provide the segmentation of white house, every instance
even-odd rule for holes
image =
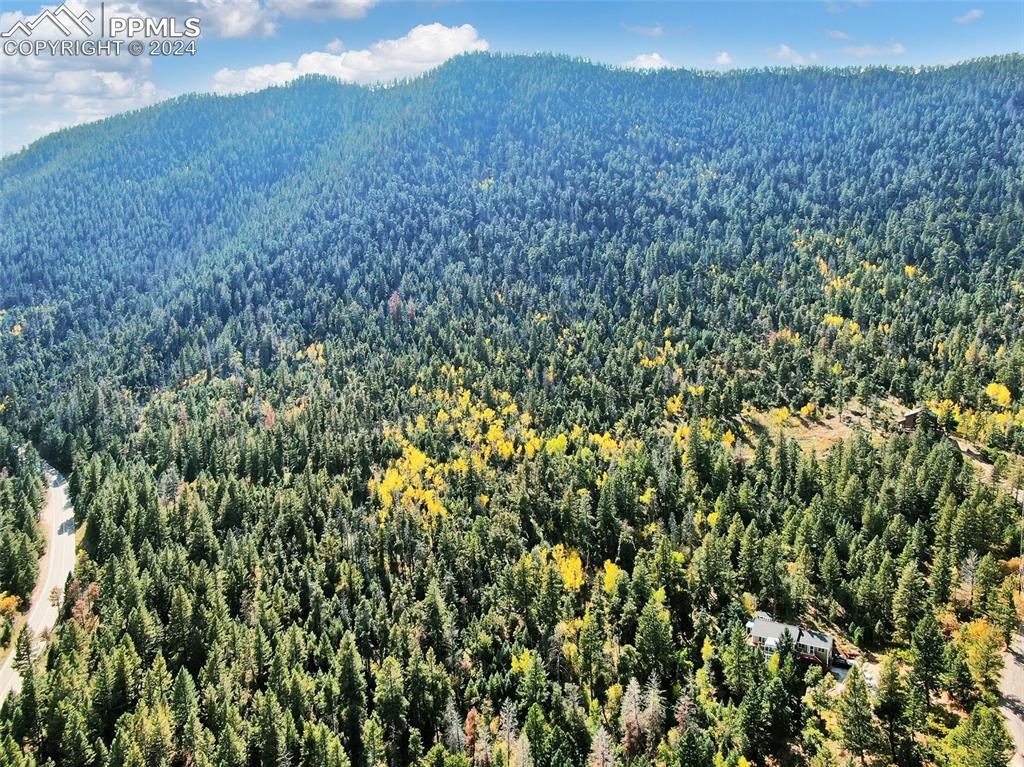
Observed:
[[[758,612],[746,625],[751,644],[759,648],[767,655],[773,655],[784,632],[788,632],[793,640],[796,652],[805,659],[816,661],[826,668],[830,668],[834,649],[834,641],[829,635],[801,626],[778,622],[766,613]]]

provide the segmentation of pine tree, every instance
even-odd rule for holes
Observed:
[[[752,591],[759,587],[758,570],[760,535],[755,521],[751,520],[747,526],[742,537],[739,552],[739,573],[745,588]]]
[[[176,737],[180,739],[187,722],[194,717],[198,716],[199,708],[198,697],[193,679],[185,668],[179,670],[174,682],[171,694],[171,710],[173,715]]]
[[[548,767],[548,758],[549,754],[547,749],[548,735],[548,729],[542,707],[536,703],[530,706],[523,728],[522,735],[528,744],[530,763],[538,767]]]
[[[767,699],[767,685],[756,685],[751,687],[739,705],[738,710],[738,739],[742,753],[751,756],[762,753],[768,753],[771,749],[770,740],[772,732],[771,711]]]
[[[909,658],[914,682],[921,687],[927,701],[938,688],[945,666],[944,658],[945,642],[938,624],[931,609],[927,609],[915,628],[910,642]]]
[[[907,736],[905,711],[906,701],[906,692],[899,667],[894,656],[891,654],[886,656],[882,662],[878,692],[875,702],[874,710],[885,731],[891,757],[895,765],[901,763],[900,754]]]
[[[521,710],[527,710],[534,704],[545,705],[548,698],[548,685],[547,674],[543,663],[536,653],[530,653],[530,660],[527,664],[519,684],[518,695],[521,702]]]
[[[614,744],[606,729],[602,726],[598,728],[591,744],[591,748],[588,760],[588,767],[614,767],[615,763],[614,748]]]
[[[645,605],[638,620],[636,634],[636,648],[640,658],[639,671],[646,676],[656,674],[663,678],[673,673],[673,652],[672,629],[668,611],[657,596],[652,595]]]
[[[70,767],[91,767],[96,758],[96,753],[92,746],[82,712],[77,709],[72,709],[68,714],[63,730],[60,734],[60,764]]]
[[[774,676],[762,685],[761,697],[763,737],[773,745],[772,751],[777,752],[791,735],[795,723],[792,717],[789,696],[780,676]]]
[[[941,606],[949,601],[953,577],[953,558],[948,545],[936,545],[937,552],[933,562],[931,574],[931,589],[932,599],[935,604]]]
[[[424,602],[424,628],[428,646],[434,649],[436,656],[442,663],[446,663],[450,656],[453,631],[451,614],[442,594],[437,579],[431,581]]]
[[[365,758],[366,767],[386,767],[387,763],[386,756],[386,751],[383,728],[378,717],[374,713],[366,720],[361,737]]]
[[[643,699],[643,709],[640,716],[640,724],[649,753],[653,754],[662,735],[665,721],[665,708],[659,679],[656,674],[651,676],[644,690]]]
[[[947,736],[947,750],[951,758],[951,762],[966,767],[1006,767],[1013,751],[1013,742],[1003,722],[1000,712],[984,705],[978,705],[965,720],[961,721]]]
[[[218,767],[232,767],[244,763],[246,758],[246,743],[229,720],[218,740],[215,760]]]
[[[971,718],[973,724],[970,742],[969,757],[971,767],[1004,767],[1012,754],[1014,744],[1005,726],[1000,712],[988,707],[981,706],[972,711]]]
[[[826,547],[820,570],[821,574],[821,579],[825,594],[832,599],[839,599],[843,575],[835,542],[829,539]]]
[[[895,627],[895,642],[905,642],[910,639],[911,633],[919,620],[924,602],[925,585],[916,561],[909,561],[903,569],[893,599],[893,619]]]
[[[722,653],[722,658],[724,670],[724,681],[734,699],[741,700],[752,681],[752,664],[745,628],[738,622],[734,622],[730,628],[728,645]]]
[[[502,753],[507,761],[510,758],[514,744],[518,737],[515,704],[511,699],[506,699],[501,708],[499,716],[499,727],[498,734],[499,742],[503,748]]]
[[[23,674],[33,662],[33,633],[31,629],[28,625],[24,625],[18,635],[15,649],[14,662],[14,666],[19,672]]]
[[[310,722],[305,725],[300,759],[297,767],[349,767],[349,760],[342,746],[339,738],[335,735],[322,723]]]
[[[366,718],[366,683],[363,673],[363,660],[356,646],[353,632],[347,632],[342,639],[336,664],[336,672],[341,708],[338,715],[338,729],[347,750],[355,763],[362,757],[361,742],[364,722]]]
[[[404,735],[408,702],[404,694],[404,680],[401,666],[395,658],[388,656],[383,662],[375,677],[374,702],[374,710],[383,727],[392,763],[396,763],[401,750],[401,745]]]
[[[974,695],[974,682],[962,643],[958,639],[947,644],[944,651],[944,668],[942,676],[942,685],[951,695],[962,703],[970,701]]]
[[[989,597],[986,608],[986,615],[989,619],[1001,632],[1004,643],[1008,646],[1019,624],[1019,618],[1017,612],[1014,595],[1014,588],[1008,583],[1004,583],[1001,587],[993,590]]]
[[[859,666],[855,665],[850,669],[845,682],[845,688],[840,696],[838,704],[838,721],[842,746],[859,759],[862,765],[866,765],[867,755],[874,752],[879,738],[864,678]]]
[[[990,553],[986,553],[981,559],[978,564],[974,579],[974,587],[972,597],[972,606],[977,612],[984,609],[988,602],[993,591],[997,588],[1001,578],[999,566],[994,556]]]
[[[587,691],[593,694],[597,693],[596,687],[601,677],[602,664],[604,659],[601,626],[593,610],[586,610],[579,633],[578,647],[582,680],[586,687]]]
[[[29,754],[25,754],[24,752],[10,735],[2,734],[0,737],[0,764],[8,765],[11,767],[35,767],[36,763]]]
[[[172,667],[177,668],[188,663],[192,639],[192,633],[195,629],[192,601],[183,587],[178,585],[173,594],[166,632],[166,647],[168,651]]]
[[[30,743],[37,743],[41,740],[43,733],[44,699],[44,683],[45,677],[41,677],[34,664],[30,664],[22,673],[22,682],[21,691],[17,698],[17,732]]]
[[[620,726],[623,734],[622,745],[627,755],[631,757],[639,754],[642,746],[641,705],[641,689],[636,677],[631,677],[622,698],[620,710]]]
[[[263,694],[258,706],[259,714],[257,739],[259,744],[259,755],[261,767],[278,767],[289,758],[285,715],[274,693],[269,690]]]
[[[455,705],[454,698],[450,698],[447,702],[443,722],[444,734],[443,732],[444,744],[448,751],[454,754],[462,754],[465,750],[465,741],[460,717]]]

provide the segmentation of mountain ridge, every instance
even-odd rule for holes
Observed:
[[[855,76],[873,72],[889,72],[897,74],[927,74],[993,63],[1020,60],[1024,54],[1010,53],[976,57],[950,63],[929,64],[885,65],[874,64],[835,66],[813,65],[734,68],[723,70],[675,67],[652,70],[638,70],[566,55],[545,53],[513,54],[494,52],[472,52],[458,55],[422,74],[385,83],[362,85],[347,82],[325,74],[307,74],[281,85],[271,85],[259,90],[236,94],[223,94],[212,91],[192,91],[171,97],[149,105],[78,125],[63,128],[36,139],[26,146],[0,157],[0,164],[18,157],[32,150],[38,153],[42,147],[41,142],[63,142],[77,131],[102,125],[109,126],[125,118],[192,102],[203,103],[214,100],[233,100],[248,99],[263,94],[304,87],[307,83],[322,83],[370,92],[398,87],[427,78],[439,76],[449,67],[458,65],[461,60],[479,58],[548,61],[553,60],[640,77],[670,77],[689,76],[724,80],[756,74],[784,75],[796,72],[814,72]]]
[[[196,322],[209,342],[241,332],[315,340],[327,333],[334,300],[328,291],[301,312],[295,298],[319,284],[358,302],[380,306],[409,279],[432,297],[430,285],[461,263],[477,281],[489,267],[527,281],[534,305],[566,300],[581,286],[598,291],[594,277],[657,244],[673,250],[674,269],[730,268],[758,250],[766,268],[787,271],[794,227],[859,232],[869,253],[885,242],[886,218],[903,219],[908,230],[949,226],[935,211],[966,206],[953,241],[960,252],[969,238],[992,239],[991,216],[1012,242],[1015,197],[1003,195],[1020,141],[1020,120],[1004,106],[1018,96],[1024,57],[999,57],[918,73],[890,69],[754,71],[707,76],[685,71],[638,73],[559,57],[474,55],[457,58],[425,76],[390,87],[363,88],[318,77],[240,97],[191,96],[77,130],[0,163],[0,265],[7,276],[0,303],[14,318],[34,307],[54,307],[46,322],[22,322],[26,336],[6,339],[0,349],[47,340],[39,355],[57,355],[78,379],[90,354],[72,351],[85,337],[108,355],[121,343],[138,353],[109,364],[131,389],[156,386],[188,374],[171,372],[197,338],[183,329]],[[900,245],[905,261],[927,261],[936,248]],[[577,262],[558,266],[556,239],[563,238]],[[965,125],[972,125],[971,145],[954,151]],[[971,285],[985,277],[968,269],[961,278]],[[664,259],[651,274],[671,276]],[[593,251],[616,250],[607,263]],[[154,321],[159,332],[139,330]],[[11,391],[12,372],[0,391]]]

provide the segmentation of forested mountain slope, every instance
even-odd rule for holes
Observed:
[[[413,305],[421,320],[408,341],[386,345],[394,351],[430,336],[450,357],[472,338],[504,340],[518,356],[516,390],[535,390],[539,383],[521,375],[526,366],[574,369],[548,327],[527,344],[525,316],[553,313],[561,325],[576,324],[590,343],[585,364],[603,368],[593,391],[581,391],[570,374],[551,382],[613,423],[639,405],[629,394],[643,389],[636,364],[672,326],[678,362],[691,383],[716,378],[715,412],[733,411],[742,397],[769,404],[836,401],[862,385],[912,401],[928,396],[977,408],[983,387],[996,379],[1017,391],[1022,360],[1019,349],[1022,119],[1021,59],[1012,57],[919,72],[894,70],[636,74],[561,59],[467,56],[413,82],[371,91],[316,79],[239,98],[191,97],[50,137],[0,165],[0,261],[5,329],[0,380],[8,417],[30,418],[50,450],[68,451],[61,432],[98,419],[90,402],[175,381],[208,367],[273,362],[290,357],[294,344],[353,334],[359,342],[379,338],[392,291]],[[96,380],[118,382],[118,389],[98,395]],[[784,331],[800,334],[801,344],[778,344]],[[831,324],[826,315],[857,324]]]
[[[1024,310],[1024,58],[1013,56],[942,68],[635,73],[559,58],[472,55],[411,81],[368,90],[316,78],[242,97],[191,97],[54,135],[0,162],[0,420],[68,468],[85,548],[45,670],[28,669],[23,694],[0,710],[0,756],[15,764],[319,765],[602,764],[739,765],[741,761],[827,764],[847,756],[903,764],[998,764],[1007,746],[992,701],[1000,646],[1016,625],[1009,561],[1020,552],[1015,504],[998,484],[979,481],[943,429],[1009,455],[1024,452]],[[931,404],[914,434],[854,435],[822,455],[806,453],[779,434],[755,434],[744,412],[840,409],[853,397]],[[876,697],[855,672],[841,696],[786,643],[770,664],[747,645],[744,624],[754,609],[828,629],[846,644],[890,652]]]

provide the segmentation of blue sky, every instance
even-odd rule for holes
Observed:
[[[204,27],[195,58],[2,56],[0,72],[0,152],[8,153],[51,130],[149,104],[174,95],[195,91],[241,92],[284,82],[313,70],[356,82],[371,82],[420,73],[461,52],[471,50],[511,52],[553,51],[618,65],[690,67],[708,69],[800,65],[900,65],[945,64],[980,56],[1024,50],[1024,2],[895,2],[882,0],[777,2],[516,2],[496,0],[401,2],[377,0],[107,0],[107,14],[198,16]],[[43,7],[39,1],[3,0],[0,24],[5,31],[16,19],[34,17]],[[98,10],[99,0],[72,0],[70,6]]]

